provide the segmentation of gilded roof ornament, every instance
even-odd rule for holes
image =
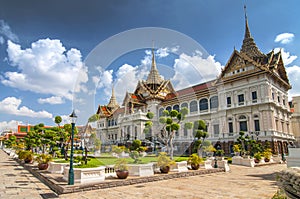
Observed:
[[[264,57],[265,55],[261,52],[260,51],[256,45],[256,44],[252,36],[251,35],[248,23],[247,13],[246,10],[246,6],[244,6],[245,18],[245,34],[241,50],[239,51],[243,53],[244,53],[249,56],[249,57],[254,58]]]
[[[156,67],[155,55],[154,54],[154,49],[152,49],[152,60],[151,69],[146,81],[147,84],[156,85],[160,84],[164,81],[163,80],[158,71]]]

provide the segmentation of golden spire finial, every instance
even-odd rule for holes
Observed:
[[[244,5],[244,10],[245,16],[245,20],[247,20],[247,14],[246,5]]]

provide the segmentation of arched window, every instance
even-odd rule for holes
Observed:
[[[173,108],[173,110],[177,110],[179,113],[179,105],[174,105]]]
[[[192,113],[193,112],[197,112],[198,110],[198,108],[197,101],[193,101],[191,102],[190,103],[190,112]]]
[[[205,98],[204,98],[200,100],[199,105],[200,111],[203,111],[208,110],[208,100]]]
[[[172,110],[171,106],[169,106],[165,109],[168,110],[170,112]]]
[[[218,96],[214,96],[210,98],[210,107],[211,109],[216,108],[218,108]]]
[[[181,105],[181,109],[184,108],[188,108],[188,103],[184,102],[186,103],[182,103]]]

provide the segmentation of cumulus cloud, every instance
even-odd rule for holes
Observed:
[[[51,96],[53,97],[46,98],[42,99],[44,98],[39,98],[38,101],[38,103],[43,104],[47,103],[50,104],[63,104],[64,102],[64,101],[61,97],[57,96]]]
[[[52,39],[46,38],[48,39],[41,39],[32,43],[30,48],[22,49],[21,46],[11,41],[8,41],[8,49],[7,47],[8,59],[12,67],[16,67],[18,71],[11,71],[4,73],[4,76],[1,81],[4,85],[37,93],[49,94],[62,97],[69,99],[72,99],[72,93],[76,80],[80,86],[88,80],[87,69],[82,62],[82,57],[80,51],[73,48],[67,51],[60,40]],[[84,87],[79,87],[75,90],[84,90]]]
[[[170,49],[166,47],[164,48],[160,48],[156,50],[155,55],[159,58],[167,57],[169,54]]]
[[[14,97],[8,97],[0,101],[0,113],[10,114],[13,115],[30,117],[35,118],[52,118],[52,114],[46,111],[41,111],[35,112],[37,111],[32,110],[25,106],[20,106],[22,102],[22,100]]]
[[[292,85],[292,89],[289,92],[289,99],[290,101],[293,96],[299,96],[300,94],[300,66],[299,66],[293,65],[295,66],[287,67],[286,66],[286,71],[289,78],[290,84]]]
[[[111,70],[110,71],[100,72],[100,76],[94,76],[93,81],[98,84],[98,88],[102,88],[107,100],[108,101],[111,95],[112,84],[114,84],[115,91],[116,97],[118,102],[121,103],[124,98],[126,91],[130,92],[134,92],[135,89],[139,80],[144,80],[147,78],[151,64],[151,59],[152,55],[150,50],[145,50],[145,57],[141,60],[141,64],[137,66],[133,66],[128,64],[124,64],[115,72]],[[215,57],[211,55],[206,58],[202,58],[201,53],[197,52],[190,56],[184,53],[180,55],[178,59],[175,59],[173,67],[174,75],[170,80],[171,80],[176,90],[177,89],[181,89],[196,84],[214,79],[218,76],[223,66],[215,60]],[[165,49],[157,51],[162,55],[161,57],[167,56],[165,52],[172,52],[169,50],[165,50],[171,48],[163,48]],[[162,76],[164,76],[163,71],[159,71]],[[114,76],[115,80],[112,80]],[[179,47],[176,47],[177,50]]]
[[[116,72],[115,91],[116,97],[118,101],[118,102],[122,102],[123,99],[125,95],[126,91],[133,92],[135,89],[137,85],[138,81],[146,78],[149,72],[145,66],[132,66],[128,64],[123,64]],[[108,92],[111,93],[111,91]]]
[[[297,59],[297,56],[295,55],[290,55],[290,53],[288,52],[286,52],[284,48],[275,48],[274,51],[276,53],[280,51],[281,51],[282,58],[285,65],[289,65],[291,63],[296,59]]]
[[[0,44],[2,40],[3,44],[4,42],[4,38],[6,38],[13,41],[17,41],[19,40],[16,34],[13,33],[10,27],[4,20],[0,20],[0,35],[3,35],[0,38]]]
[[[278,35],[277,35],[274,41],[276,42],[280,42],[282,44],[286,44],[290,43],[293,39],[294,38],[294,34],[292,33],[282,33]]]
[[[180,89],[196,84],[204,82],[215,79],[220,73],[223,66],[218,62],[216,61],[214,56],[211,55],[206,58],[202,58],[200,54],[198,53],[193,54],[195,55],[190,56],[183,53],[183,54],[180,55],[178,59],[175,59],[174,67],[175,73],[174,77],[171,80],[175,88],[176,89]]]
[[[18,127],[18,124],[22,123],[22,122],[14,120],[10,120],[12,121],[4,121],[0,122],[0,132],[8,130],[6,131],[9,131],[16,132]]]

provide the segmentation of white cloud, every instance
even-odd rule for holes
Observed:
[[[286,71],[289,78],[290,84],[292,85],[292,89],[289,92],[289,100],[291,100],[293,96],[300,96],[300,66],[293,65],[295,66],[287,67],[286,66]]]
[[[39,98],[38,101],[38,103],[43,104],[47,103],[50,104],[63,104],[64,102],[64,101],[61,97],[57,96],[52,96],[52,97],[41,99],[43,98]]]
[[[36,112],[32,110],[25,106],[22,106],[20,107],[22,100],[14,97],[8,97],[0,101],[0,112],[2,113],[20,116],[23,116],[35,118],[52,118],[52,114],[46,111],[40,111]]]
[[[280,42],[282,44],[286,44],[290,43],[293,39],[294,38],[294,34],[292,33],[284,33],[277,35],[274,41],[276,42]]]
[[[179,46],[174,46],[176,47],[173,47],[169,50],[173,53],[177,53],[179,49]]]
[[[72,99],[73,88],[76,81],[79,82],[75,85],[80,85],[88,80],[87,71],[87,67],[84,66],[81,59],[81,54],[79,50],[73,48],[67,51],[60,41],[61,40],[52,40],[48,38],[46,39],[41,39],[31,44],[31,48],[21,49],[21,46],[10,41],[8,41],[8,46],[7,50],[8,54],[8,59],[11,65],[17,67],[18,71],[6,72],[1,82],[5,85],[23,90],[31,91],[37,93],[50,94],[56,96],[64,97],[68,99]],[[86,88],[78,86],[75,90],[83,90]]]
[[[175,89],[180,89],[185,88],[189,86],[214,79],[219,75],[222,67],[220,63],[215,60],[214,56],[209,56],[205,59],[201,57],[200,53],[195,52],[194,55],[190,56],[185,54],[181,54],[178,59],[176,59],[173,67],[175,72],[173,73],[175,74],[171,79]],[[141,61],[141,65],[137,66],[134,66],[127,64],[122,65],[115,73],[111,70],[99,73],[101,74],[98,78],[97,76],[93,77],[93,82],[101,82],[101,78],[103,82],[98,84],[98,88],[103,88],[102,92],[104,92],[107,103],[111,95],[111,91],[113,79],[113,74],[115,74],[115,80],[114,84],[116,97],[118,102],[121,103],[124,98],[126,91],[130,92],[134,92],[135,89],[139,80],[145,80],[148,76],[151,63],[151,51],[146,49],[145,53],[145,57]],[[107,72],[107,76],[105,79],[105,73]],[[164,74],[160,71],[159,71],[162,76]]]
[[[280,51],[281,49],[281,53],[283,61],[285,65],[289,65],[291,63],[296,59],[297,59],[297,56],[295,55],[290,55],[290,54],[289,52],[285,52],[285,49],[283,48],[275,48],[274,51],[276,53]]]
[[[1,37],[4,43],[4,37],[5,37],[10,40],[14,41],[18,41],[19,40],[16,34],[13,33],[10,27],[4,20],[0,20],[0,35],[2,35],[2,37]]]
[[[16,132],[18,127],[18,124],[21,123],[22,123],[22,122],[14,120],[10,120],[12,121],[4,121],[0,122],[0,132],[7,130],[8,131]]]
[[[195,55],[190,56],[183,53],[183,54],[180,55],[178,59],[175,59],[174,67],[175,73],[174,77],[171,80],[175,88],[176,89],[180,89],[185,88],[189,86],[214,79],[219,75],[221,71],[222,65],[214,59],[214,56],[210,55],[205,59],[201,57],[198,53],[193,54]]]
[[[169,54],[169,50],[170,52],[169,48],[165,47],[166,48],[160,48],[156,50],[155,55],[159,58],[167,57]]]
[[[126,91],[133,92],[134,92],[135,89],[137,85],[138,81],[146,78],[149,72],[145,66],[134,66],[136,67],[127,64],[123,64],[116,72],[115,92],[116,96],[118,102],[121,103],[124,98]],[[109,93],[111,93],[111,90],[109,90]]]

